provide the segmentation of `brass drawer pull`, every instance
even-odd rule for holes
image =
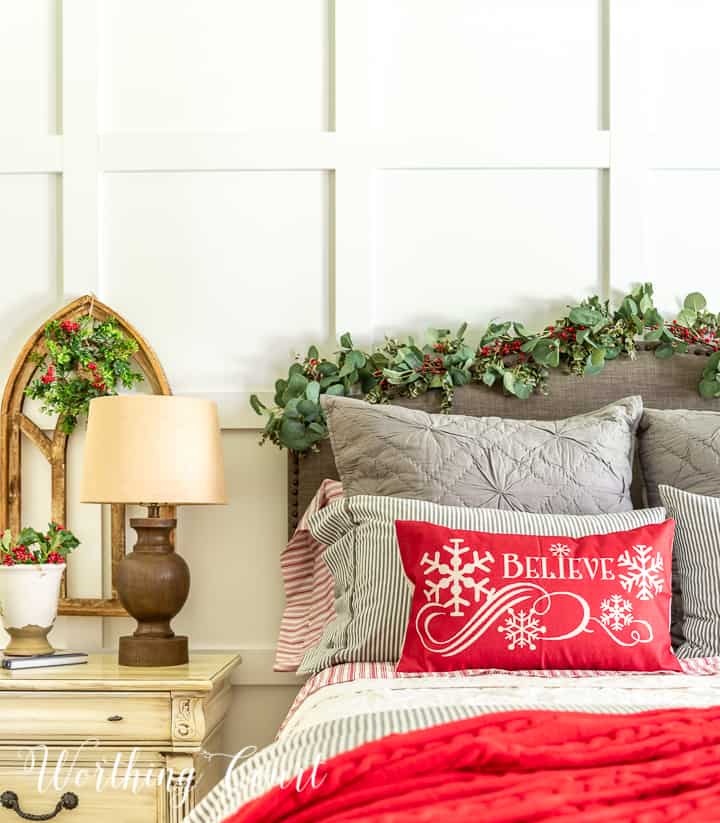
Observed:
[[[112,715],[107,718],[108,721],[113,722],[121,721],[123,719],[122,716],[118,715]]]
[[[13,791],[7,790],[0,795],[0,805],[5,808],[15,811],[19,817],[25,820],[36,821],[45,821],[50,820],[55,817],[64,809],[71,810],[76,808],[79,804],[79,798],[75,793],[71,792],[64,793],[56,805],[53,811],[45,814],[35,814],[27,813],[22,811],[17,793]]]

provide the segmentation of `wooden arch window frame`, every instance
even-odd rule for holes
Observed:
[[[22,440],[23,436],[38,448],[51,466],[51,516],[54,522],[67,524],[66,459],[68,435],[61,430],[58,419],[51,437],[47,436],[23,411],[25,392],[38,367],[31,356],[48,354],[43,331],[50,321],[75,320],[90,313],[101,322],[113,317],[125,334],[135,340],[139,347],[134,359],[155,394],[172,395],[166,375],[156,355],[140,334],[123,318],[89,294],[72,302],[49,318],[28,340],[15,363],[5,388],[0,413],[0,531],[9,528],[16,533],[21,527],[22,499]],[[126,507],[122,504],[111,504],[111,543],[112,589],[110,598],[68,598],[67,571],[63,578],[59,611],[63,615],[90,616],[127,616],[126,611],[118,598],[115,583],[116,568],[126,553]],[[174,517],[174,507],[163,507],[162,516]]]

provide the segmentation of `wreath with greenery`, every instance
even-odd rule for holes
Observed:
[[[36,353],[33,357],[40,373],[26,388],[27,397],[42,400],[42,412],[59,415],[59,427],[69,435],[74,429],[80,416],[87,413],[90,402],[93,398],[117,394],[118,385],[130,389],[143,379],[143,375],[133,369],[131,358],[138,350],[138,343],[123,332],[115,318],[99,321],[89,314],[76,320],[50,321],[43,330],[47,352],[46,356]]]
[[[678,316],[670,321],[663,318],[653,303],[653,284],[645,283],[628,294],[615,309],[595,295],[570,308],[566,315],[538,333],[531,333],[519,321],[493,322],[488,325],[476,350],[465,344],[466,323],[454,335],[447,329],[429,329],[427,341],[423,346],[410,337],[403,341],[390,338],[370,353],[355,348],[348,332],[340,337],[340,350],[331,358],[320,357],[317,346],[311,346],[304,358],[298,356],[290,367],[287,378],[276,381],[274,405],[269,409],[253,394],[249,400],[254,411],[268,416],[261,439],[300,453],[313,449],[327,434],[327,426],[320,404],[320,395],[363,396],[369,403],[387,403],[396,395],[415,397],[435,388],[442,393],[441,410],[451,411],[455,388],[474,382],[490,387],[499,386],[505,393],[525,400],[535,392],[546,393],[550,369],[562,368],[578,376],[598,374],[607,362],[623,355],[634,359],[639,338],[655,344],[655,356],[662,359],[687,352],[692,345],[710,352],[699,382],[699,393],[706,398],[720,398],[720,315],[707,311],[707,301],[699,292],[688,295]]]

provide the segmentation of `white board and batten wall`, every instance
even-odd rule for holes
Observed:
[[[193,590],[175,628],[190,635],[195,648],[240,648],[247,662],[237,671],[231,747],[268,741],[296,689],[293,678],[269,671],[282,601],[278,560],[286,530],[285,455],[257,447],[259,420],[246,406],[251,391],[269,392],[295,352],[316,341],[330,352],[337,335],[349,329],[365,345],[388,333],[421,332],[427,325],[470,323],[478,328],[494,317],[515,317],[537,326],[554,318],[567,302],[592,293],[615,295],[639,280],[654,279],[661,308],[672,311],[689,288],[701,290],[719,307],[720,114],[714,100],[720,68],[720,4],[712,0],[28,0],[1,0],[0,15],[0,378],[3,382],[26,336],[55,308],[91,291],[139,327],[159,354],[176,393],[210,395],[220,403],[230,495],[228,507],[182,510],[178,545],[192,567]],[[97,595],[103,530],[99,509],[73,504],[70,517],[86,544],[76,560],[76,587]],[[88,648],[113,646],[127,621],[62,618],[55,630],[55,642]],[[49,511],[48,471],[26,451],[27,522],[42,523]],[[76,488],[82,442],[79,436],[70,454],[70,486]]]

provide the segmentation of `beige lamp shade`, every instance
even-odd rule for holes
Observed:
[[[213,402],[198,398],[144,395],[95,398],[90,402],[81,490],[81,502],[153,504],[220,504],[226,502],[223,461],[217,409]]]

